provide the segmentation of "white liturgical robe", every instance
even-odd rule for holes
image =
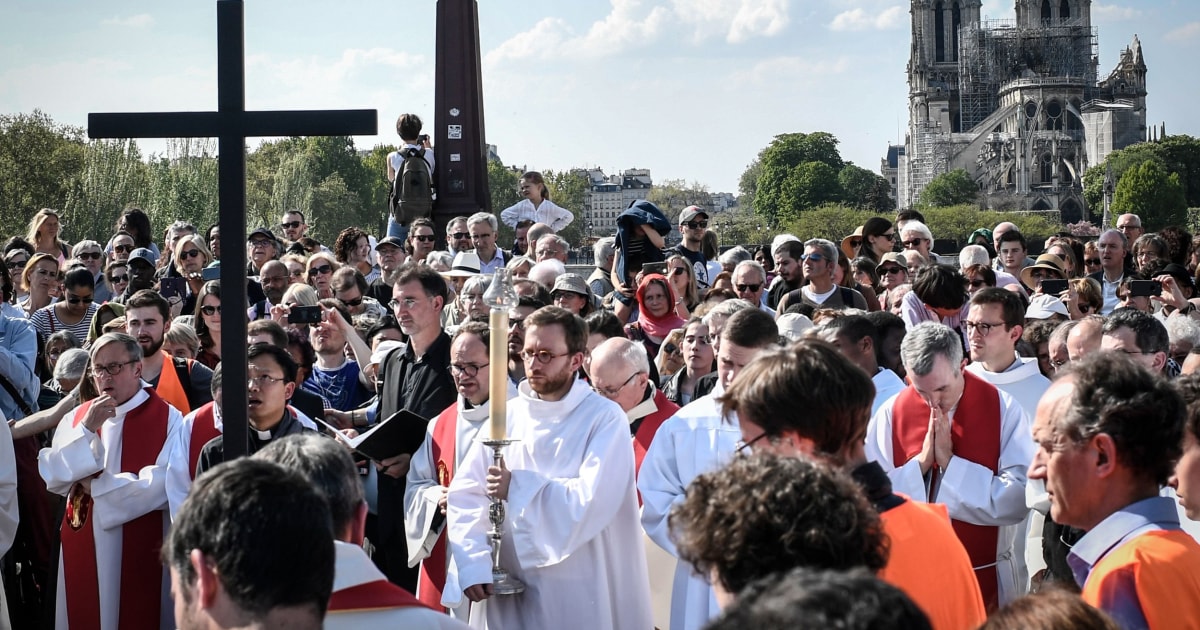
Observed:
[[[508,402],[508,435],[517,442],[504,449],[506,467],[511,471],[500,556],[501,566],[527,586],[522,594],[491,597],[487,602],[487,625],[496,630],[512,628],[568,628],[572,630],[645,630],[653,626],[635,483],[634,462],[627,417],[617,404],[594,393],[584,381],[576,380],[562,401],[545,401],[536,397],[526,381],[520,385],[518,396]],[[451,483],[448,499],[448,537],[461,588],[492,582],[486,478],[492,451],[479,442],[473,445]]]

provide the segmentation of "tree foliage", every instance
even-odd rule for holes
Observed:
[[[574,216],[572,223],[558,233],[570,243],[574,244],[582,242],[586,226],[583,217],[583,208],[589,182],[585,171],[576,169],[558,171],[546,170],[542,174],[552,199],[554,203],[570,211]]]
[[[838,174],[838,181],[842,191],[843,199],[848,205],[880,213],[886,213],[894,208],[895,204],[891,197],[891,188],[889,182],[882,176],[848,162]]]
[[[30,114],[0,115],[0,194],[0,233],[7,234],[25,233],[29,217],[42,207],[61,208],[66,204],[75,176],[82,170],[86,158],[83,128],[57,124],[44,112],[36,110]]]
[[[756,181],[752,204],[755,211],[772,223],[784,218],[793,217],[799,212],[823,203],[839,201],[841,191],[837,183],[837,174],[845,164],[837,150],[838,139],[826,132],[792,133],[779,135],[761,152],[758,161],[759,173]]]
[[[927,208],[922,211],[935,238],[956,240],[961,247],[970,233],[980,227],[990,227],[1004,221],[1010,221],[1016,224],[1029,241],[1040,241],[1062,229],[1060,225],[1039,214],[997,212],[982,210],[973,205],[960,205],[951,207]],[[872,216],[882,216],[891,220],[890,216],[840,205],[829,205],[802,213],[795,219],[780,226],[778,231],[791,233],[803,239],[814,238],[824,238],[838,242]]]
[[[1171,225],[1184,225],[1187,219],[1187,202],[1179,173],[1171,172],[1157,160],[1147,160],[1125,172],[1116,186],[1111,207],[1112,215],[1127,213],[1138,214],[1147,230],[1156,230]]]
[[[923,189],[920,196],[920,202],[925,205],[933,207],[945,207],[973,203],[977,198],[979,191],[978,185],[971,178],[965,169],[956,169],[946,173],[940,174],[932,179]]]
[[[1102,164],[1091,167],[1085,171],[1083,180],[1085,201],[1092,208],[1103,208],[1103,183],[1106,171],[1111,169],[1115,186],[1127,171],[1147,161],[1156,160],[1170,173],[1177,173],[1189,207],[1200,207],[1200,139],[1185,135],[1173,135],[1156,142],[1139,143],[1110,153]]]

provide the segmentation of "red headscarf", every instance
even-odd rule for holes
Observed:
[[[636,298],[639,306],[638,323],[644,333],[663,340],[672,330],[685,327],[686,323],[675,311],[676,295],[671,285],[663,275],[657,274],[650,274],[644,276],[636,292]],[[657,283],[662,287],[667,297],[668,305],[666,314],[660,317],[654,317],[644,303],[645,293],[651,282]]]

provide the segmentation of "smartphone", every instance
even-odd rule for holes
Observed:
[[[1157,296],[1162,293],[1162,285],[1160,281],[1154,280],[1131,280],[1129,286],[1130,291],[1129,295],[1132,297],[1146,297]]]
[[[170,300],[173,297],[178,297],[182,299],[185,295],[186,289],[186,279],[177,277],[166,277],[159,280],[159,292],[163,298]]]
[[[205,267],[202,271],[202,278],[204,281],[219,280],[220,278],[220,267]]]
[[[1045,279],[1041,281],[1041,293],[1056,296],[1068,290],[1068,280],[1062,279]]]
[[[296,306],[291,308],[287,316],[289,324],[314,324],[322,321],[322,308],[318,305],[313,306]]]
[[[666,275],[667,269],[667,262],[651,262],[649,263],[644,263],[642,267],[642,272],[646,275],[653,274]]]

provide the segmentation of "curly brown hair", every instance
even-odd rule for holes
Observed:
[[[359,228],[351,226],[346,228],[340,232],[336,238],[333,249],[337,262],[345,264],[349,261],[349,256],[356,246],[357,241],[361,238],[370,238],[366,232]]]
[[[722,469],[698,476],[688,487],[684,501],[673,509],[668,520],[679,558],[691,564],[702,576],[713,573],[726,592],[737,593],[754,580],[799,566],[833,569],[865,568],[878,573],[887,563],[889,542],[878,515],[851,479],[827,466],[799,457],[788,457],[767,453],[738,457]]]

